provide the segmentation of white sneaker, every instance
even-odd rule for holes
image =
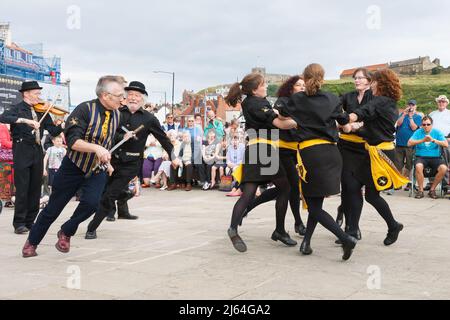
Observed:
[[[168,188],[168,186],[164,186],[159,189],[162,191],[169,189]]]
[[[154,185],[156,184],[156,181],[154,180],[150,180],[150,183]]]
[[[204,184],[202,189],[206,191],[207,190],[210,188],[210,184],[208,182],[204,182],[206,183]]]

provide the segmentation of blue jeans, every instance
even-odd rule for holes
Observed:
[[[82,194],[79,204],[70,219],[62,225],[61,229],[66,236],[71,236],[75,235],[79,225],[86,220],[97,210],[106,181],[106,174],[105,172],[86,178],[84,172],[80,169],[69,159],[65,156],[60,168],[55,176],[52,192],[49,202],[45,209],[41,211],[34,225],[31,230],[28,238],[31,244],[35,246],[39,245],[51,225],[59,216],[65,207],[80,187]]]

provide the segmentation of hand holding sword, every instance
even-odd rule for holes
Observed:
[[[111,175],[114,170],[110,164],[111,156],[116,150],[130,139],[135,136],[138,132],[146,127],[142,125],[133,131],[129,131],[126,129],[127,132],[123,139],[119,142],[109,151],[104,148],[100,146],[96,153],[97,157],[99,163],[94,167],[92,171],[87,174],[86,177],[90,177],[94,173],[98,173],[103,171],[107,171]]]

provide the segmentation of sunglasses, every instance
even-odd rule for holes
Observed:
[[[422,126],[426,127],[431,126],[433,125],[430,123],[424,124],[426,123],[422,124]]]

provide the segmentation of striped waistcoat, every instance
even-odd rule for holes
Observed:
[[[114,143],[114,136],[118,128],[120,112],[118,110],[110,111],[108,129],[105,136],[102,133],[102,128],[104,124],[101,118],[101,113],[100,106],[98,106],[96,100],[88,102],[89,115],[90,122],[86,131],[84,139],[86,142],[99,145],[109,150],[111,149]],[[96,154],[94,153],[87,153],[70,150],[68,153],[68,158],[79,168],[85,173],[89,172],[94,168],[97,163]]]

